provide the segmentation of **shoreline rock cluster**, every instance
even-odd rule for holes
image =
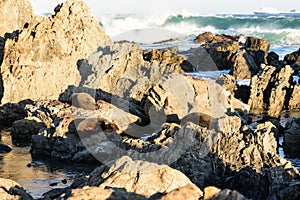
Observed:
[[[31,145],[31,154],[85,164],[97,162],[99,166],[87,176],[77,177],[71,186],[46,192],[40,199],[94,199],[206,199],[300,199],[300,185],[299,172],[290,162],[278,155],[279,137],[285,133],[285,148],[298,155],[294,140],[298,141],[297,128],[300,124],[298,119],[291,120],[284,131],[277,119],[282,110],[299,108],[299,84],[291,81],[297,70],[297,53],[286,56],[285,61],[280,61],[275,53],[268,52],[270,45],[266,40],[252,37],[239,38],[226,35],[201,34],[196,39],[213,59],[219,69],[232,69],[230,74],[221,76],[217,82],[206,80],[199,80],[184,74],[196,70],[189,60],[174,49],[142,50],[137,43],[123,41],[114,43],[104,32],[97,21],[89,13],[88,7],[82,1],[70,0],[57,6],[48,18],[33,15],[32,9],[27,0],[23,0],[12,6],[7,3],[0,4],[8,10],[12,7],[19,8],[18,12],[24,21],[20,21],[1,34],[0,58],[0,128],[10,127],[13,143],[20,146]],[[8,179],[0,179],[0,195],[9,198],[34,199],[18,184]],[[266,114],[264,119],[253,123],[249,114]],[[250,85],[242,87],[235,82],[241,79],[251,79]]]

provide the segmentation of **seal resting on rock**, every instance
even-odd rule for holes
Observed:
[[[74,105],[74,106],[88,110],[95,110],[96,106],[95,104],[95,100],[90,94],[86,93],[73,93],[71,97],[72,101],[72,105]]]
[[[11,151],[12,150],[9,146],[2,144],[0,144],[0,153],[7,153]]]

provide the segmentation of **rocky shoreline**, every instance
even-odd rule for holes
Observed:
[[[299,157],[299,118],[293,118],[283,127],[279,122],[280,113],[284,110],[300,109],[299,51],[286,55],[282,61],[275,52],[269,52],[270,44],[265,39],[243,36],[215,35],[211,33],[203,33],[195,38],[195,42],[200,43],[201,47],[189,50],[193,57],[187,57],[175,48],[143,50],[138,43],[124,41],[114,42],[104,33],[97,20],[90,15],[88,7],[81,1],[69,0],[57,6],[49,17],[35,16],[28,0],[0,2],[0,17],[10,15],[0,33],[0,129],[10,127],[13,144],[17,146],[31,146],[30,154],[87,165],[92,162],[100,164],[90,175],[77,177],[71,186],[46,192],[40,199],[212,199],[300,199],[300,182],[298,170],[287,160],[278,155],[279,137],[284,136],[284,150],[288,156]],[[210,57],[218,70],[230,70],[229,74],[221,75],[217,81],[196,79],[186,74],[198,70],[208,70],[205,65],[195,66],[195,59],[200,51]],[[12,180],[0,178],[0,196],[9,199],[33,199],[20,185]],[[263,116],[260,120],[254,121],[250,115],[259,115]],[[0,151],[9,151],[9,147],[1,144]],[[242,80],[249,81],[248,85],[237,84]]]

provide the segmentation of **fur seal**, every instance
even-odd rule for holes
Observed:
[[[72,101],[72,105],[74,105],[74,106],[88,110],[95,110],[96,107],[95,100],[90,94],[86,93],[73,93],[71,97]]]
[[[0,144],[0,153],[7,153],[11,151],[12,150],[9,146],[2,144]]]

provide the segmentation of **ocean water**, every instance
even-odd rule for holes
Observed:
[[[165,45],[177,45],[185,49],[194,45],[193,40],[198,34],[209,31],[215,34],[245,35],[258,37],[267,39],[271,44],[271,48],[270,51],[274,51],[279,54],[281,58],[288,53],[298,50],[300,46],[300,18],[282,17],[283,16],[273,17],[259,17],[255,15],[251,15],[247,14],[243,15],[211,15],[207,16],[199,15],[182,14],[150,15],[145,16],[129,14],[123,14],[121,15],[107,15],[97,16],[97,18],[107,34],[112,37],[126,39],[125,33],[133,30],[148,29],[158,29],[171,31],[178,34],[170,34],[162,40],[160,34],[153,34],[156,36],[157,40],[155,45],[146,41],[144,42],[139,39],[142,38],[143,34],[138,37],[128,37],[129,40],[141,42],[146,47],[159,47]],[[123,37],[117,37],[123,34]],[[163,40],[168,42],[164,44]]]

